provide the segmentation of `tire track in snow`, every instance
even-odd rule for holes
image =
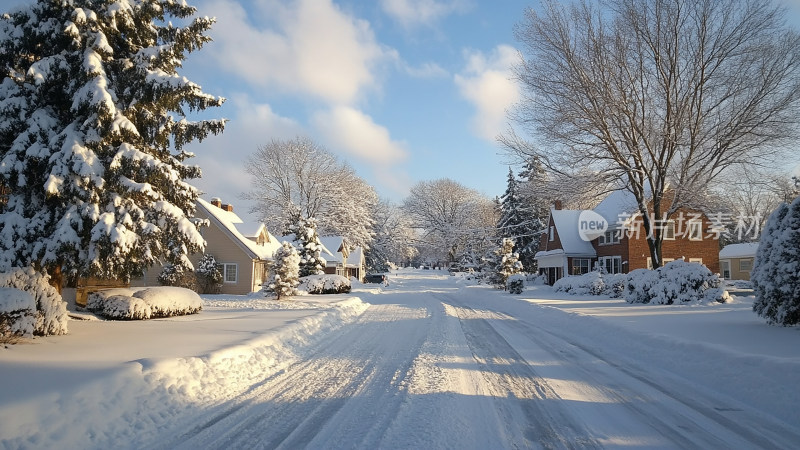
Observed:
[[[536,343],[556,356],[569,361],[579,368],[582,361],[593,360],[605,366],[592,371],[584,370],[585,375],[595,381],[594,386],[632,410],[644,421],[682,448],[794,448],[800,440],[800,434],[759,414],[751,412],[695,388],[691,384],[664,373],[653,373],[642,367],[625,364],[616,361],[565,333],[544,328],[525,321],[513,320],[506,322],[531,337],[536,336]],[[619,383],[626,377],[630,382]]]
[[[471,308],[454,304],[458,301],[451,295],[441,296],[456,313],[469,346],[491,393],[509,431],[512,436],[522,434],[525,440],[542,448],[601,448],[600,444],[563,408],[561,399],[556,392],[486,319]]]
[[[433,317],[431,311],[394,305],[373,305],[353,323],[326,336],[322,342],[305,352],[302,360],[256,385],[246,394],[228,403],[222,410],[206,416],[203,424],[164,445],[163,448],[257,448],[340,447],[369,447],[379,440],[403,401],[403,391],[399,387],[426,337]],[[363,418],[367,411],[380,412],[372,417],[366,432]],[[386,339],[387,335],[409,336],[411,340]]]

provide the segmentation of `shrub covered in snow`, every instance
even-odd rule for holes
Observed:
[[[219,293],[222,285],[223,276],[213,255],[209,254],[204,254],[198,264],[198,266],[195,272],[197,280],[198,292],[205,294],[215,294]]]
[[[624,296],[629,303],[658,304],[710,303],[715,302],[723,303],[731,299],[722,286],[722,281],[704,265],[677,259],[655,270],[638,269],[633,271],[628,274]]]
[[[517,253],[513,252],[514,244],[514,240],[507,238],[503,238],[499,247],[494,250],[489,256],[486,261],[488,269],[488,282],[500,289],[504,289],[507,287],[506,283],[509,276],[521,272],[523,268]]]
[[[594,271],[581,275],[574,275],[564,277],[556,281],[553,285],[553,289],[558,292],[565,292],[574,295],[602,295],[606,294],[606,285],[603,278],[605,276],[598,271]]]
[[[800,196],[789,205],[782,204],[771,214],[762,233],[751,274],[751,279],[756,299],[753,304],[753,309],[758,315],[767,319],[767,323],[788,326],[800,324]]]
[[[192,268],[188,266],[188,262],[184,263],[174,264],[165,264],[161,272],[158,277],[158,281],[161,285],[170,286],[181,287],[195,291],[199,291],[197,276]]]
[[[57,290],[48,283],[49,276],[36,271],[30,268],[14,268],[7,272],[0,273],[0,287],[12,288],[26,292],[34,298],[34,312],[27,313],[14,309],[26,302],[19,294],[8,291],[0,299],[0,314],[6,313],[8,322],[12,322],[11,315],[17,318],[13,320],[15,324],[9,326],[14,330],[14,334],[25,335],[60,335],[67,334],[68,329],[67,324],[68,318],[66,304]],[[33,314],[35,320],[31,323],[29,315]],[[12,314],[13,311],[20,311],[19,313]]]
[[[88,298],[87,309],[112,319],[127,320],[137,320],[193,314],[197,313],[202,310],[202,300],[196,292],[186,288],[162,286],[162,287],[108,289],[91,293]]]
[[[311,294],[332,294],[349,293],[351,290],[351,282],[345,277],[340,275],[328,274],[322,275],[313,275],[301,278],[301,282],[298,288]]]
[[[512,294],[520,294],[523,292],[525,280],[526,278],[524,274],[515,274],[508,277],[507,282],[507,290]]]
[[[4,287],[0,289],[0,343],[4,337],[17,336],[32,335],[34,329],[36,324],[36,303],[34,297],[29,293],[18,289]]]

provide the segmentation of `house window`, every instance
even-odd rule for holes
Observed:
[[[698,221],[692,221],[687,222],[688,234],[690,240],[697,241],[702,240],[702,222]]]
[[[750,259],[740,259],[739,262],[739,271],[744,272],[750,272],[752,269],[752,262],[754,262]]]
[[[689,262],[698,263],[702,264],[703,263],[702,258],[689,258],[688,260]]]
[[[238,264],[234,263],[222,263],[217,266],[223,275],[223,279],[224,283],[238,283]]]
[[[668,263],[674,261],[674,258],[662,258],[662,263],[661,265],[662,267]],[[653,268],[652,260],[649,256],[647,259],[647,268],[652,270]]]
[[[730,269],[730,265],[729,261],[720,261],[721,270],[722,274],[722,277],[726,279],[730,279],[731,277]]]
[[[673,220],[669,220],[664,228],[663,237],[664,240],[674,240],[675,238],[675,221]]]
[[[549,229],[549,241],[554,241],[554,226],[550,226]]]
[[[572,258],[572,275],[580,275],[588,273],[590,271],[591,263],[591,259],[587,258]]]
[[[609,230],[599,237],[599,242],[598,240],[599,245],[609,245],[618,244],[620,241],[620,234],[615,230]]]
[[[610,256],[608,257],[603,257],[599,259],[599,264],[607,273],[612,274],[622,273],[622,263],[621,256]]]

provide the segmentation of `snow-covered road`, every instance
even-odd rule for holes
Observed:
[[[385,291],[358,295],[371,306],[353,322],[326,335],[305,352],[301,360],[257,383],[243,395],[175,421],[169,429],[154,436],[149,446],[168,448],[573,448],[613,447],[684,448],[795,448],[800,442],[800,430],[730,395],[730,390],[711,390],[709,380],[698,380],[690,365],[681,365],[673,350],[663,351],[635,341],[608,347],[609,326],[589,326],[562,311],[554,312],[487,289],[466,289],[437,272],[420,271],[397,275]]]

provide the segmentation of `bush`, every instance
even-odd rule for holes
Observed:
[[[515,274],[508,277],[507,282],[507,290],[512,294],[521,294],[524,288],[525,276],[522,274]]]
[[[49,276],[29,268],[14,268],[7,272],[0,273],[0,287],[12,288],[26,292],[32,296],[35,302],[35,311],[14,313],[11,309],[6,312],[5,322],[11,324],[8,332],[13,329],[15,334],[27,336],[34,335],[62,335],[68,333],[68,315],[65,302],[55,288],[48,283]],[[5,303],[8,309],[20,304],[20,294],[7,292],[6,300],[0,299],[0,303]],[[31,327],[30,318],[32,313],[35,320]],[[30,311],[29,307],[24,309]]]
[[[582,275],[574,275],[564,277],[556,281],[553,285],[553,289],[558,292],[565,292],[574,295],[602,295],[606,293],[606,285],[603,278],[604,275],[597,271],[593,271]]]
[[[149,288],[128,288],[110,289],[94,292],[89,295],[86,308],[109,319],[126,320],[138,320],[194,314],[202,310],[202,300],[196,292],[185,288],[177,287],[153,287]]]
[[[197,276],[193,270],[187,266],[182,264],[172,265],[174,264],[165,264],[161,272],[158,277],[158,281],[161,285],[165,286],[182,287],[197,292],[199,291],[199,285]]]
[[[680,259],[671,262],[653,271],[647,271],[635,270],[628,274],[628,279],[626,283],[625,300],[630,303],[657,304],[673,305],[672,304],[725,302],[730,300],[728,293],[721,287],[722,283],[718,276],[711,273],[709,269],[701,264],[684,261]]]
[[[198,266],[195,272],[198,292],[204,294],[217,294],[221,291],[223,276],[213,255],[209,254],[204,254],[198,264]]]
[[[301,278],[301,282],[298,288],[311,294],[334,294],[349,293],[351,290],[351,284],[349,280],[343,276],[330,274],[323,275],[312,275]]]
[[[36,325],[36,303],[34,298],[30,293],[17,289],[4,287],[0,289],[0,342],[4,342],[13,336],[32,336]]]

